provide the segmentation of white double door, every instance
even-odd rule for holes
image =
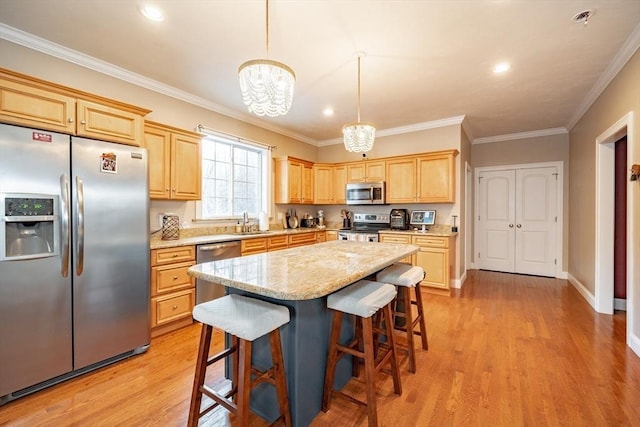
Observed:
[[[557,262],[557,243],[558,211],[557,206],[558,172],[556,167],[526,168],[482,171],[478,174],[477,237],[476,263],[480,269],[555,277]]]

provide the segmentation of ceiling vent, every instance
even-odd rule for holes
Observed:
[[[595,11],[593,10],[586,10],[575,14],[572,18],[572,22],[577,23],[582,23],[587,24],[589,19],[594,15]]]

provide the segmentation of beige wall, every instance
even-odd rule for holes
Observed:
[[[510,140],[491,143],[473,144],[471,150],[472,168],[497,166],[518,165],[530,163],[563,162],[564,181],[563,186],[563,222],[564,226],[562,239],[563,243],[562,270],[566,272],[568,268],[569,250],[569,178],[569,134],[559,134],[514,140]]]
[[[587,112],[570,132],[570,160],[571,164],[570,183],[570,207],[569,272],[573,278],[593,294],[595,294],[595,268],[599,261],[595,258],[596,202],[596,139],[627,114],[633,111],[634,117],[628,138],[628,164],[640,164],[640,50],[636,52]],[[632,303],[634,316],[631,327],[636,340],[640,335],[640,182],[627,181],[629,210],[631,211],[631,228],[628,232],[628,240],[631,245],[631,266],[632,276],[627,278],[628,288],[632,288],[634,299],[627,302],[627,307]]]

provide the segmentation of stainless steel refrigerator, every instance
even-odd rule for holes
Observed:
[[[118,360],[146,351],[150,341],[149,316],[149,236],[147,153],[145,149],[15,126],[0,124],[0,405],[29,393]]]

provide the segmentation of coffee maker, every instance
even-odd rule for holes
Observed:
[[[390,213],[390,228],[397,230],[405,230],[409,229],[409,213],[407,209],[392,209]]]

